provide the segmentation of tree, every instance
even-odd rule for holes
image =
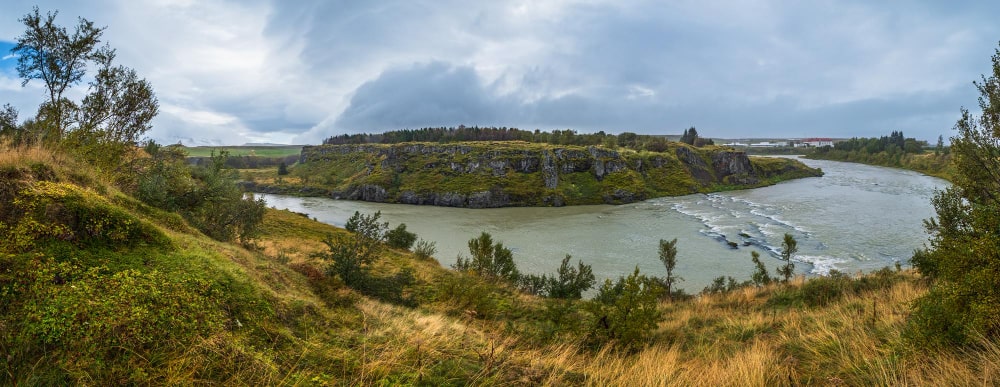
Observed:
[[[468,243],[471,258],[467,260],[460,256],[454,266],[457,270],[473,272],[490,280],[500,280],[512,283],[517,283],[520,276],[512,257],[512,252],[503,246],[501,242],[494,243],[490,234],[482,232],[480,237],[471,239]]]
[[[781,260],[786,262],[785,264],[777,268],[777,273],[783,277],[783,282],[788,282],[791,277],[794,273],[794,264],[791,259],[797,251],[797,242],[792,235],[785,233],[782,245]]]
[[[570,266],[571,255],[567,254],[561,263],[556,276],[548,278],[546,286],[546,295],[551,298],[570,299],[581,299],[582,293],[590,289],[596,281],[590,265],[585,265],[582,261],[578,261],[577,267]]]
[[[689,145],[695,145],[696,140],[698,139],[698,135],[697,131],[695,127],[691,127],[685,130],[680,139],[680,141]]]
[[[142,135],[150,129],[152,120],[158,113],[158,101],[149,83],[144,79],[140,79],[134,70],[123,66],[114,66],[115,51],[106,46],[93,53],[94,62],[98,64],[98,69],[93,81],[89,83],[90,93],[82,100],[77,117],[78,127],[68,135],[71,144],[91,162],[112,168],[120,164],[123,157],[132,150]]]
[[[385,238],[386,230],[388,230],[388,222],[379,222],[382,213],[378,211],[371,215],[362,214],[357,210],[348,220],[345,225],[346,230],[359,235],[363,238],[373,241],[382,242]]]
[[[939,135],[935,149],[935,155],[940,155],[943,151],[944,148],[943,135]]]
[[[58,12],[48,12],[44,18],[35,6],[32,12],[18,20],[26,26],[25,33],[17,38],[17,43],[11,50],[18,58],[17,70],[24,87],[31,79],[38,79],[44,82],[49,95],[47,102],[53,113],[49,115],[59,139],[65,130],[65,110],[68,106],[64,101],[63,94],[71,86],[80,82],[85,73],[87,62],[93,58],[94,49],[100,41],[104,28],[95,27],[93,23],[83,18],[79,18],[78,24],[71,36],[65,28],[54,24]]]
[[[751,251],[752,261],[755,266],[755,270],[751,277],[754,284],[759,287],[769,284],[773,281],[767,270],[765,265],[760,261],[760,254],[755,251]]]
[[[929,292],[917,301],[912,319],[915,337],[929,343],[965,344],[975,342],[979,336],[994,340],[1000,337],[1000,265],[1000,185],[1000,49],[996,49],[992,58],[992,73],[973,83],[981,94],[978,100],[981,114],[977,119],[967,109],[961,109],[961,117],[955,125],[956,135],[952,137],[950,149],[955,170],[952,186],[935,194],[932,202],[936,211],[936,217],[925,221],[925,227],[931,235],[929,247],[916,252],[911,260],[914,266],[931,284]]]
[[[7,138],[12,142],[12,145],[20,145],[21,140],[20,137],[20,129],[17,121],[18,115],[18,110],[9,104],[5,104],[0,111],[0,139]]]
[[[673,294],[672,286],[677,282],[683,281],[683,278],[674,275],[674,270],[676,266],[677,247],[676,249],[677,239],[675,238],[671,241],[667,241],[662,238],[659,242],[659,258],[664,265],[666,270],[666,276],[660,280],[666,291],[666,296],[672,300]]]
[[[280,176],[286,175],[290,174],[287,168],[287,164],[283,161],[279,163],[277,174]]]
[[[95,27],[91,21],[80,18],[73,34],[55,23],[58,12],[48,12],[44,17],[36,6],[33,11],[20,19],[27,29],[10,51],[18,56],[17,70],[24,87],[34,78],[43,81],[49,97],[42,103],[35,118],[21,126],[16,141],[20,143],[38,142],[50,146],[58,144],[77,153],[85,160],[99,167],[113,169],[121,167],[124,156],[133,151],[141,136],[150,129],[152,120],[158,113],[158,102],[150,84],[132,69],[114,64],[115,50],[106,45],[98,48],[104,28]],[[84,80],[87,68],[92,65],[96,69],[85,97],[78,103],[65,97],[67,90]]]
[[[617,137],[618,145],[622,147],[634,148],[637,143],[638,134],[631,132],[621,132]]]

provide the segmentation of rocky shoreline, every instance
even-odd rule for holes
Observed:
[[[794,160],[772,159],[766,163],[755,162],[744,153],[725,148],[702,149],[679,145],[665,152],[648,152],[620,151],[598,147],[556,146],[533,144],[462,143],[454,144],[409,143],[390,145],[377,144],[305,146],[302,150],[296,172],[306,184],[262,184],[251,182],[241,183],[247,191],[326,197],[363,201],[476,208],[488,208],[514,206],[558,206],[578,204],[623,204],[659,197],[763,186],[787,179],[821,175],[821,171],[812,169]]]

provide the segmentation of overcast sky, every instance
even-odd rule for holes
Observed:
[[[1000,2],[888,1],[468,1],[318,1],[121,0],[36,2],[5,0],[0,17],[0,103],[11,103],[20,109],[22,119],[33,115],[44,94],[37,80],[22,88],[8,50],[24,29],[17,19],[37,3],[42,11],[60,10],[57,22],[71,28],[79,15],[107,28],[103,40],[118,50],[118,63],[134,68],[155,87],[161,112],[148,136],[164,143],[206,144],[281,143],[316,143],[331,135],[420,127],[468,125],[659,134],[678,134],[691,125],[711,138],[880,136],[897,129],[917,139],[935,140],[939,134],[950,136],[961,107],[976,108],[978,95],[971,82],[990,69],[990,59],[1000,40]],[[85,83],[72,92],[78,99],[86,90]]]

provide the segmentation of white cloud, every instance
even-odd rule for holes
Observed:
[[[945,112],[974,104],[969,83],[985,71],[1000,30],[988,9],[965,9],[946,5],[855,2],[758,2],[625,0],[472,2],[388,0],[377,2],[181,0],[127,1],[67,1],[46,6],[60,9],[59,22],[69,25],[79,15],[108,27],[103,39],[118,49],[120,63],[134,68],[152,83],[163,109],[150,136],[210,142],[312,141],[361,127],[386,129],[429,122],[465,120],[534,127],[677,132],[693,124],[720,136],[747,127],[761,133],[800,130],[812,122],[829,121],[842,132],[815,135],[880,135],[889,130],[921,131],[933,137],[953,123]],[[37,106],[36,89],[20,89],[18,80],[0,78],[0,99],[21,101],[19,106]],[[0,40],[12,41],[21,29],[14,17],[0,20]],[[30,11],[32,2],[13,0],[14,15]],[[418,79],[437,74],[440,81]],[[420,87],[419,94],[401,87]]]

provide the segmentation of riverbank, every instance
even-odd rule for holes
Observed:
[[[843,151],[823,148],[819,148],[803,157],[810,159],[860,163],[863,164],[910,170],[947,180],[952,181],[954,174],[954,167],[951,160],[951,155],[947,153],[935,153],[927,152],[919,154],[903,153],[890,154],[886,152],[869,153],[862,151]]]
[[[760,187],[796,178],[820,176],[822,172],[790,159],[748,157],[745,153],[722,147],[695,147],[672,142],[663,153],[598,147],[564,146],[509,141],[504,142],[470,142],[450,144],[421,143],[306,146],[288,177],[245,172],[244,188],[255,192],[328,197],[377,202],[476,208],[632,203],[652,198]]]

